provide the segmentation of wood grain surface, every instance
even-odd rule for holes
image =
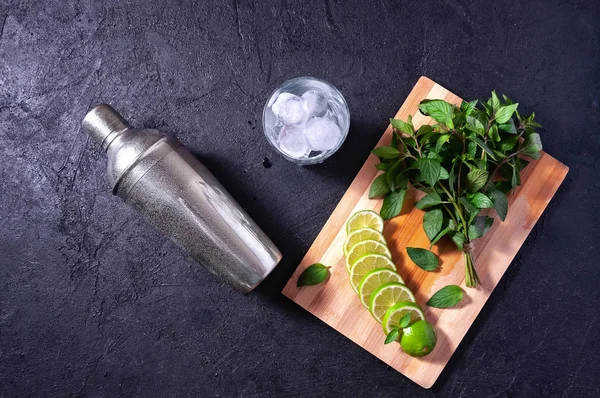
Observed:
[[[409,190],[400,216],[386,222],[384,233],[398,271],[415,294],[417,303],[423,308],[427,319],[435,325],[438,336],[437,346],[431,354],[423,358],[413,358],[403,353],[399,344],[384,345],[385,336],[379,323],[372,318],[350,286],[344,260],[342,245],[346,236],[344,227],[347,220],[355,211],[366,209],[379,210],[383,201],[368,199],[369,186],[378,173],[374,166],[378,161],[375,156],[370,155],[283,290],[283,294],[374,355],[424,388],[430,388],[435,382],[502,276],[567,174],[569,168],[544,152],[540,160],[531,162],[522,172],[522,184],[509,197],[509,211],[506,220],[502,223],[496,216],[493,226],[485,236],[477,240],[474,256],[481,285],[476,289],[464,287],[464,264],[462,254],[450,241],[444,239],[432,249],[441,258],[441,270],[437,272],[425,272],[414,265],[407,256],[405,247],[428,247],[429,242],[422,228],[422,211],[414,208],[414,202],[423,195],[415,190]],[[458,105],[462,99],[426,77],[421,77],[394,118],[405,119],[412,114],[415,128],[432,121],[418,112],[418,104],[423,99],[442,99]],[[449,284],[457,284],[463,287],[465,298],[458,307],[450,309],[428,308],[425,303],[436,291]],[[325,284],[300,288],[296,287],[297,278],[304,269],[317,261],[331,266],[331,277]],[[388,126],[377,146],[390,145],[392,128]]]

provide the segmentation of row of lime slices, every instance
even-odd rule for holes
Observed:
[[[363,305],[369,309],[373,317],[381,324],[386,335],[394,328],[397,328],[401,318],[410,312],[410,323],[425,319],[423,312],[420,307],[415,304],[415,296],[405,284],[401,276],[396,272],[396,268],[386,241],[382,233],[385,221],[375,212],[368,210],[364,210],[353,214],[346,224],[347,237],[343,248],[346,259],[346,264],[350,277],[350,283],[353,289],[358,295]]]

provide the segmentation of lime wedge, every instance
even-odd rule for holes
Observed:
[[[410,321],[409,325],[413,324],[416,320],[424,320],[425,318],[424,314],[420,307],[413,303],[414,302],[401,302],[394,305],[387,310],[383,318],[382,322],[383,330],[386,335],[390,332],[393,327],[399,328],[400,319],[408,313],[410,313]]]
[[[371,296],[370,311],[372,315],[378,322],[382,323],[382,319],[388,309],[397,303],[405,301],[415,302],[415,297],[408,287],[401,283],[397,282],[390,282],[379,287]]]
[[[381,232],[371,228],[362,228],[354,231],[349,234],[346,239],[344,245],[344,255],[347,255],[350,248],[360,241],[369,240],[375,240],[379,241],[384,244],[386,244],[385,239]]]
[[[353,231],[363,228],[371,228],[381,232],[383,231],[384,221],[380,215],[370,210],[363,210],[357,212],[353,214],[347,222],[346,226],[346,230],[349,235]]]
[[[350,270],[350,282],[353,289],[358,294],[358,288],[364,277],[370,272],[377,269],[386,268],[391,270],[395,270],[395,264],[387,257],[380,254],[369,254],[357,260],[352,266]]]
[[[372,293],[382,285],[391,282],[396,282],[405,283],[398,273],[391,269],[384,268],[382,269],[376,269],[365,275],[360,284],[358,290],[359,296],[361,301],[365,307],[369,308]]]
[[[350,249],[346,258],[346,262],[347,270],[350,272],[352,265],[361,258],[369,254],[380,254],[385,256],[391,259],[391,254],[389,250],[386,245],[378,241],[374,240],[365,240],[357,243]]]

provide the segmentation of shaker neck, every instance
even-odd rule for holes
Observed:
[[[106,152],[111,143],[120,135],[130,127],[123,117],[110,106],[106,104],[102,104],[89,111],[85,117],[82,124],[82,128],[90,137],[97,144]]]

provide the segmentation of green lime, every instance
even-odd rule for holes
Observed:
[[[386,268],[391,270],[395,270],[395,264],[387,257],[380,254],[369,254],[357,260],[350,268],[350,282],[353,289],[358,294],[358,288],[364,277],[370,272],[377,269]]]
[[[435,347],[437,340],[435,329],[430,323],[424,320],[419,320],[408,327],[403,329],[403,332],[400,341],[401,346],[404,352],[413,357],[421,357],[429,354]]]
[[[369,254],[380,254],[385,256],[391,259],[391,253],[385,244],[375,240],[366,240],[357,243],[350,249],[346,258],[346,266],[349,273],[353,265],[361,258]]]
[[[401,318],[407,314],[410,314],[410,320],[409,325],[410,325],[419,320],[424,320],[425,318],[424,314],[420,307],[412,302],[400,302],[389,308],[385,314],[382,321],[383,330],[386,335],[394,328],[398,328]]]
[[[374,229],[370,228],[362,228],[354,231],[349,234],[346,239],[343,247],[344,251],[344,255],[347,255],[350,248],[360,241],[369,240],[375,240],[379,241],[384,244],[386,244],[386,241],[382,233]]]
[[[381,216],[373,211],[369,210],[362,210],[353,214],[347,222],[346,227],[347,234],[350,234],[351,232],[365,227],[374,229],[382,233],[384,225],[384,221]]]
[[[408,301],[415,302],[415,297],[408,287],[401,283],[397,282],[390,282],[381,286],[372,294],[370,306],[369,308],[372,315],[379,323],[382,323],[382,319],[389,308],[399,302]]]
[[[371,294],[382,285],[391,282],[396,282],[405,283],[398,273],[391,269],[384,268],[382,269],[375,269],[364,276],[359,286],[358,291],[360,299],[363,305],[368,308],[371,301]]]

